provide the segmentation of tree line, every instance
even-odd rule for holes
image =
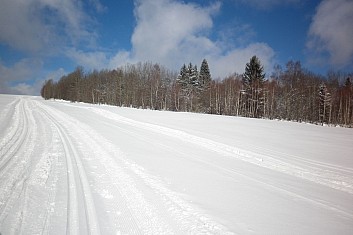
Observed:
[[[212,79],[207,60],[203,59],[199,71],[197,66],[191,63],[183,65],[178,73],[161,65],[149,62],[125,65],[116,69],[85,72],[82,67],[78,67],[72,72],[62,77],[58,81],[48,80],[44,83],[41,92],[41,96],[46,99],[61,99],[73,102],[83,102],[97,104],[103,104],[148,109],[195,112],[224,115],[228,115],[258,118],[276,119],[323,124],[341,125],[351,127],[353,126],[353,95],[352,74],[346,74],[338,72],[330,72],[325,76],[317,75],[302,67],[300,61],[289,61],[284,68],[278,65],[274,66],[274,72],[266,78],[263,67],[258,57],[253,56],[245,66],[245,72],[241,74],[233,74],[221,80]]]

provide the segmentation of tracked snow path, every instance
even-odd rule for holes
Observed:
[[[30,194],[34,189],[32,184],[34,181],[43,182],[43,178],[48,177],[45,174],[37,175],[38,170],[48,170],[47,166],[39,162],[44,160],[41,155],[36,154],[35,149],[40,149],[45,152],[45,148],[39,147],[37,141],[42,139],[38,134],[39,127],[34,116],[32,103],[28,99],[16,98],[15,101],[10,103],[4,110],[0,118],[2,123],[7,122],[9,126],[4,126],[6,131],[2,135],[0,143],[0,151],[1,155],[0,187],[0,221],[1,227],[8,225],[0,232],[9,233],[21,233],[26,232],[31,233],[35,233],[43,229],[48,208],[45,207],[41,210],[37,210],[36,216],[39,216],[38,220],[32,221],[33,213],[31,210],[33,206]],[[34,167],[40,165],[41,169]]]
[[[67,234],[114,234],[118,233],[129,234],[162,234],[185,233],[202,233],[223,234],[230,233],[224,226],[214,221],[184,200],[176,193],[168,189],[159,178],[145,171],[138,165],[125,157],[123,152],[88,126],[60,111],[52,108],[38,101],[27,98],[17,98],[5,111],[15,110],[11,113],[2,115],[12,120],[11,126],[2,140],[1,171],[2,177],[0,182],[10,186],[4,188],[1,200],[2,207],[0,211],[1,232],[12,233],[26,233],[26,231],[38,231],[49,233],[60,231]],[[33,209],[33,205],[27,205],[31,199],[32,186],[44,189],[44,195],[40,195],[45,201],[43,218],[37,220],[36,225],[22,221],[29,221],[31,213],[27,212],[28,207]],[[42,142],[46,147],[34,153],[34,145],[41,145],[36,141],[39,135],[44,135],[44,139],[49,137],[44,133],[38,132],[37,123],[46,126],[50,131],[52,145],[46,141]],[[29,167],[15,175],[13,168],[19,169],[17,159]],[[33,112],[40,114],[40,120],[34,117]],[[7,179],[11,179],[14,183],[6,183]],[[41,154],[40,159],[32,155]],[[36,159],[36,163],[31,163],[31,159]]]
[[[283,153],[274,152],[267,149],[262,149],[261,153],[245,150],[235,146],[231,146],[187,133],[182,131],[153,124],[136,121],[101,109],[92,109],[92,111],[112,120],[117,122],[136,127],[145,129],[149,131],[176,138],[193,144],[198,145],[226,156],[233,157],[263,167],[278,171],[321,184],[353,194],[353,169],[344,167],[339,167],[308,160],[294,156],[295,160],[304,162],[301,166],[289,163],[279,159],[275,156],[282,156]]]
[[[86,174],[79,155],[75,146],[71,143],[73,142],[69,137],[66,130],[44,106],[39,106],[42,108],[43,112],[51,121],[54,125],[59,135],[61,142],[63,145],[67,168],[68,194],[67,221],[67,229],[66,233],[73,234],[78,234],[80,231],[79,219],[80,219],[79,215],[78,201],[83,199],[84,203],[83,207],[85,210],[85,226],[88,230],[83,233],[95,234],[99,234],[99,228],[96,216],[95,208]],[[78,172],[76,177],[75,172]],[[79,195],[79,189],[81,194]]]
[[[346,129],[314,129],[326,135],[327,143],[313,142],[315,146],[326,145],[334,148],[325,148],[325,153],[312,149],[269,147],[259,142],[254,135],[246,135],[251,129],[244,131],[240,125],[232,129],[240,119],[205,115],[147,111],[55,101],[45,101],[38,97],[28,97],[0,95],[0,234],[226,234],[230,233],[243,234],[350,234],[353,229],[353,160],[351,156],[353,131]],[[267,128],[278,133],[294,132],[291,125],[283,123],[281,128],[268,122],[241,119],[243,125],[253,121],[257,128]],[[302,133],[317,137],[310,126],[301,125]],[[283,138],[269,132],[268,137],[274,142]],[[302,135],[303,141],[311,142],[313,138]],[[219,127],[223,132],[211,128],[204,123]],[[193,120],[201,126],[188,125]],[[238,134],[244,137],[244,141],[238,138],[233,139]]]
[[[115,188],[126,203],[116,202],[117,204],[121,204],[119,210],[124,210],[129,215],[123,215],[129,220],[133,220],[126,225],[122,224],[122,230],[126,232],[139,231],[144,234],[173,233],[174,229],[180,232],[195,233],[201,232],[212,233],[228,233],[223,226],[212,221],[206,216],[198,212],[162,184],[158,178],[145,172],[141,167],[126,159],[121,151],[87,126],[82,124],[57,110],[52,110],[38,102],[38,106],[53,117],[53,120],[59,128],[59,121],[70,131],[72,136],[76,136],[77,140],[63,141],[63,143],[81,142],[77,151],[84,151],[82,156],[86,156],[85,159],[89,159],[88,163],[92,163],[92,158],[94,160],[92,168],[96,168],[100,165],[108,175],[110,179],[106,179],[117,187]],[[150,203],[145,197],[138,187],[134,186],[134,180],[139,184],[144,183],[153,190],[154,198]],[[84,172],[82,164],[79,161],[79,156],[72,144],[68,144],[73,152],[68,154],[76,157],[76,164],[80,171]],[[106,196],[117,194],[111,190],[111,185],[105,185],[101,191]],[[85,208],[90,209],[92,215],[95,215],[92,199],[91,198],[90,203],[86,203]],[[96,218],[91,218],[86,224],[93,225],[97,224]],[[127,170],[134,173],[134,179],[126,172]],[[170,213],[170,219],[166,219],[165,213]],[[85,176],[80,179],[87,185]],[[73,171],[71,166],[67,168],[69,172]],[[65,152],[68,152],[66,144],[64,144]],[[70,189],[77,187],[74,185],[70,185]],[[95,155],[89,156],[91,151]],[[86,199],[90,194],[85,194]],[[101,148],[103,145],[107,150]],[[60,134],[62,139],[64,134]],[[75,207],[71,211],[76,211]],[[114,160],[111,156],[115,156]],[[160,203],[164,203],[161,207]],[[117,215],[120,212],[116,211]],[[73,219],[76,216],[72,215]],[[85,173],[79,173],[80,175]]]

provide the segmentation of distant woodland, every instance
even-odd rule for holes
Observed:
[[[135,64],[129,64],[113,70],[104,70],[87,72],[81,67],[77,67],[74,71],[57,81],[49,80],[45,82],[41,90],[41,96],[46,99],[61,99],[73,102],[83,102],[97,104],[105,104],[146,109],[180,111],[239,116],[257,118],[276,119],[319,124],[339,125],[349,127],[353,127],[353,95],[352,74],[346,74],[338,72],[330,72],[325,76],[315,74],[302,67],[300,61],[289,61],[284,68],[277,65],[270,76],[265,76],[263,67],[257,57],[253,56],[245,66],[245,74],[234,74],[223,79],[212,79],[207,61],[203,59],[199,70],[196,64],[184,64],[178,72],[170,70],[161,65],[148,62]]]

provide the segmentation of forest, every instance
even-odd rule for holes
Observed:
[[[58,81],[46,80],[41,90],[41,96],[46,99],[61,99],[73,102],[81,102],[147,109],[191,112],[259,118],[286,120],[324,125],[338,125],[348,127],[353,127],[353,95],[352,74],[331,71],[325,76],[316,74],[302,67],[300,61],[289,61],[283,69],[280,65],[275,66],[271,75],[266,76],[261,61],[254,55],[245,66],[244,74],[234,74],[222,79],[212,79],[208,63],[204,58],[199,68],[191,63],[183,65],[179,72],[168,69],[162,65],[149,62],[130,64],[111,70],[105,69],[98,71],[85,72],[83,67],[78,67],[72,72],[62,77]]]

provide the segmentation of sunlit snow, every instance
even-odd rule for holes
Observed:
[[[349,129],[273,120],[267,120],[188,113],[144,110],[50,100],[44,100],[39,97],[0,95],[0,234],[9,234],[204,234],[352,234],[353,227],[353,130]]]

